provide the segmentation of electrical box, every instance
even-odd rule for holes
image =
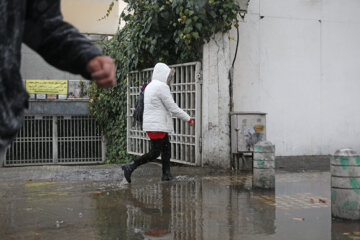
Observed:
[[[233,154],[239,153],[254,152],[254,146],[257,142],[261,141],[266,140],[266,113],[256,112],[232,112],[231,115],[231,150]]]

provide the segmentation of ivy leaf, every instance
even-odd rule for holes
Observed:
[[[200,39],[199,33],[197,32],[193,32],[192,35],[195,39]]]
[[[200,23],[196,23],[195,26],[197,30],[201,31],[202,29],[202,24]]]

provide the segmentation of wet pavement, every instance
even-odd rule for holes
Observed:
[[[199,239],[294,239],[360,239],[360,222],[335,220],[331,218],[330,181],[330,173],[326,171],[300,172],[276,171],[276,191],[266,191],[252,188],[252,176],[248,173],[233,171],[180,167],[173,167],[173,173],[178,177],[172,182],[160,182],[160,167],[156,164],[149,164],[134,173],[131,184],[127,184],[122,178],[122,172],[118,165],[108,165],[85,168],[77,167],[46,167],[0,169],[0,239],[107,239],[111,240],[134,239],[182,239],[186,240]]]

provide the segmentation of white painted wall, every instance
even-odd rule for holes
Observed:
[[[315,155],[332,154],[338,149],[344,147],[351,147],[356,150],[360,151],[360,93],[360,17],[358,13],[360,9],[360,1],[356,0],[250,0],[249,11],[244,22],[240,23],[240,45],[234,71],[234,111],[262,111],[267,113],[267,138],[276,145],[277,155],[283,156],[300,155]],[[231,41],[230,49],[233,57],[235,50],[236,41]],[[236,38],[236,32],[234,28],[229,35]]]
[[[202,99],[202,165],[225,168],[230,168],[230,119],[229,115],[230,109],[229,79],[230,61],[230,48],[228,36],[227,34],[217,33],[210,42],[204,45],[203,52],[203,76]]]
[[[101,19],[105,16],[110,5],[113,0],[61,0],[61,10],[63,14],[65,20],[69,22],[79,29],[81,33],[98,34],[104,34],[111,35],[115,34],[119,26],[119,20],[121,12],[125,8],[126,4],[122,0],[114,1],[114,5],[108,17]]]

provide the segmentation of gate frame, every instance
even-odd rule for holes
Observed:
[[[195,66],[195,70],[194,74],[195,80],[195,125],[195,163],[175,159],[171,158],[170,161],[173,162],[187,165],[196,166],[202,166],[202,83],[203,85],[202,79],[202,75],[201,62],[191,62],[187,63],[170,65],[168,66],[172,68],[178,67]],[[142,155],[142,153],[138,153],[136,152],[130,151],[130,133],[132,118],[130,107],[131,106],[129,76],[129,74],[145,72],[146,71],[153,71],[154,68],[147,68],[141,70],[129,72],[127,76],[127,150],[128,154],[135,155]],[[138,94],[140,91],[140,85],[139,88]]]

